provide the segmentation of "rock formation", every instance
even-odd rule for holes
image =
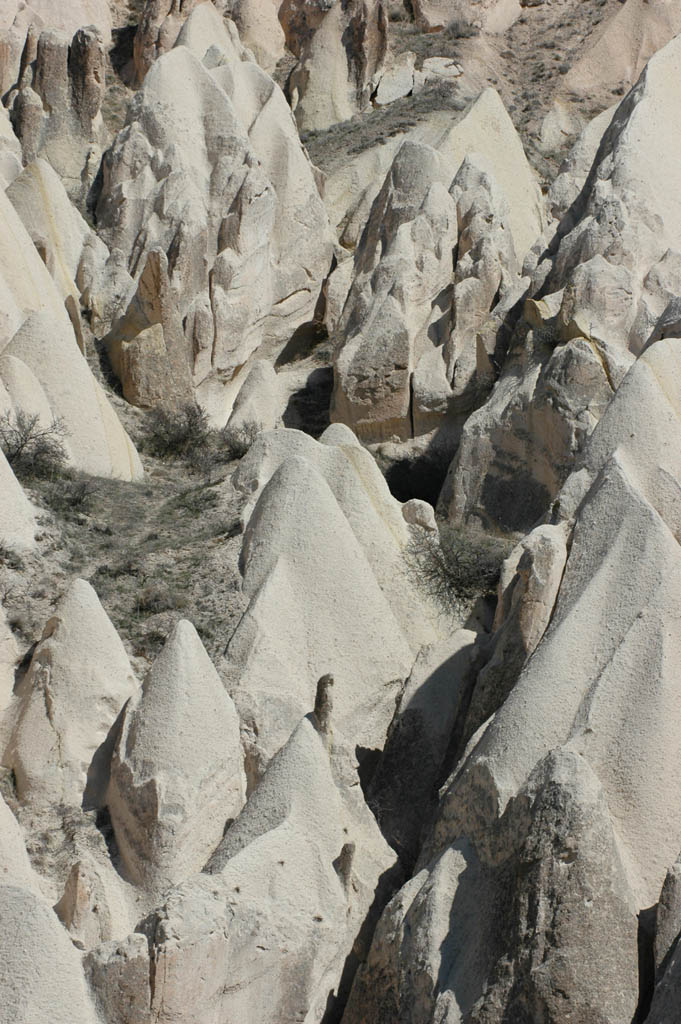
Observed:
[[[175,884],[202,868],[222,837],[226,823],[237,816],[244,801],[238,719],[232,703],[190,622],[181,621],[170,635],[140,693],[125,708],[113,759],[107,801],[126,874],[134,881],[155,889]]]
[[[38,158],[46,159],[59,175],[70,198],[83,212],[88,205],[90,190],[97,175],[107,137],[100,110],[105,86],[105,52],[103,39],[95,28],[78,29],[72,40],[53,31],[43,31],[36,40],[29,34],[23,59],[26,66],[11,106],[11,118],[17,135],[21,141],[24,163],[30,163]],[[35,44],[35,54],[29,52]]]
[[[408,533],[402,517],[371,457],[359,447],[352,435],[316,442],[303,434],[289,430],[262,435],[239,467],[237,486],[249,495],[250,505],[241,556],[244,592],[249,606],[227,648],[228,687],[239,710],[250,771],[258,778],[303,711],[313,704],[317,679],[328,671],[333,675],[336,730],[365,750],[382,747],[397,697],[421,643],[436,636],[430,621],[415,621],[414,608],[423,603],[406,576],[404,554]],[[295,496],[306,494],[306,508],[303,516]]]
[[[0,1],[0,1024],[677,1024],[681,1013],[681,630],[681,155],[676,130],[681,82],[681,20],[672,0],[124,0]],[[64,457],[31,461],[30,430],[60,441]]]
[[[291,0],[282,0],[279,15],[288,46],[298,58],[298,63],[292,72],[288,84],[292,108],[300,129],[324,129],[337,122],[347,120],[357,112],[367,108],[378,82],[387,50],[387,17],[382,0]]]
[[[16,693],[12,731],[1,761],[14,772],[19,800],[36,808],[57,804],[80,806],[87,786],[97,788],[95,753],[104,741],[127,699],[136,691],[137,685],[122,644],[91,587],[84,580],[77,580],[63,597],[53,618],[47,623],[42,638],[33,655],[29,669]]]
[[[107,244],[125,253],[131,275],[139,276],[152,249],[162,249],[168,257],[168,274],[185,329],[186,354],[200,401],[224,423],[231,404],[229,382],[255,352],[272,353],[297,326],[312,318],[331,259],[331,238],[311,167],[299,143],[284,97],[268,76],[247,58],[234,34],[209,3],[198,7],[184,25],[175,48],[155,63],[130,108],[127,124],[104,161],[104,183],[97,214]],[[169,173],[159,173],[158,153],[165,153]],[[164,218],[155,211],[166,208]]]

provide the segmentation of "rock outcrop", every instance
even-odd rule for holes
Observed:
[[[375,464],[348,430],[319,443],[296,431],[282,430],[260,436],[240,466],[236,483],[251,499],[243,515],[247,520],[241,559],[248,608],[227,648],[226,681],[240,713],[244,743],[250,762],[248,770],[257,778],[313,698],[317,678],[329,671],[335,676],[335,716],[339,732],[366,750],[382,747],[399,693],[421,644],[437,638],[432,615],[407,577],[403,551],[408,539],[407,527]],[[298,495],[306,494],[305,513],[301,514]]]
[[[60,176],[70,198],[83,213],[91,202],[90,191],[98,172],[107,137],[100,109],[104,94],[106,55],[104,40],[95,27],[79,28],[72,40],[54,31],[44,31],[36,38],[29,33],[23,58],[25,69],[11,106],[11,120],[22,147],[24,163],[28,164],[39,158],[45,159]]]
[[[345,995],[344,963],[353,964],[367,952],[363,926],[374,900],[384,901],[390,889],[386,877],[395,860],[357,791],[354,760],[338,736],[333,753],[308,717],[302,721],[272,763],[238,819],[228,831],[207,870],[176,889],[146,924],[156,979],[148,1018],[168,1023],[179,1015],[190,1024],[198,1024],[211,1014],[263,1024],[277,1018],[318,1020]],[[126,965],[120,965],[125,986]]]
[[[358,112],[368,107],[379,80],[388,48],[387,15],[382,0],[282,0],[279,15],[289,49],[298,57],[298,63],[289,77],[288,88],[292,109],[300,130],[318,130],[348,119]]]
[[[673,184],[678,171],[677,154],[667,138],[666,126],[677,105],[681,42],[677,38],[652,58],[635,87],[618,107],[604,135],[583,190],[562,223],[552,248],[556,251],[540,295],[565,289],[558,318],[560,336],[595,338],[639,353],[678,285],[681,244],[681,212]]]
[[[71,0],[67,3],[56,4],[51,0],[3,0],[0,9],[0,90],[3,95],[19,85],[20,73],[36,55],[30,48],[35,46],[35,40],[42,30],[50,30],[62,33],[71,39],[81,27],[93,25],[100,32],[104,46],[108,49],[112,40],[112,22],[110,6],[107,0]],[[26,54],[27,38],[30,34],[33,39]]]
[[[461,109],[460,105],[426,114],[417,125],[407,128],[373,146],[361,147],[358,153],[341,151],[337,160],[332,161],[324,185],[324,197],[332,225],[336,227],[341,244],[350,249],[357,247],[373,205],[398,150],[405,141],[421,142],[439,151],[449,169],[451,183],[466,156],[475,154],[485,160],[504,196],[508,207],[508,222],[517,256],[521,263],[545,228],[546,222],[544,203],[536,177],[526,158],[522,143],[498,93],[492,88],[487,88]]]
[[[173,629],[140,692],[126,705],[111,766],[111,777],[106,798],[125,873],[134,882],[154,890],[176,884],[202,868],[222,838],[226,823],[237,817],[245,800],[238,716],[193,626],[183,620]]]
[[[615,1021],[631,1018],[637,1005],[637,913],[655,903],[669,864],[674,863],[681,836],[670,824],[678,819],[681,785],[676,769],[678,738],[673,725],[681,699],[676,673],[674,613],[679,576],[678,511],[673,498],[681,470],[678,458],[680,384],[679,341],[663,340],[650,347],[631,368],[592,436],[578,468],[562,489],[559,515],[572,527],[565,572],[547,630],[501,707],[480,729],[442,794],[436,821],[413,878],[391,904],[378,928],[368,966],[357,986],[357,1005],[371,1021],[397,1005],[410,1008],[412,1021],[441,1020],[445,1010],[479,1020],[502,1021],[524,1004],[539,1005],[550,1019],[561,1020],[556,997],[573,1015]],[[423,978],[400,967],[423,962]],[[534,866],[529,876],[519,867],[528,857]],[[505,871],[522,880],[509,885]],[[539,917],[531,907],[547,908]],[[494,943],[504,933],[503,949]]]
[[[128,122],[105,159],[103,190],[97,213],[105,242],[125,253],[130,273],[138,278],[152,249],[161,249],[167,254],[169,279],[185,327],[186,351],[199,400],[224,423],[233,398],[235,373],[257,352],[272,354],[301,323],[312,319],[332,253],[331,237],[311,167],[297,137],[284,97],[274,83],[243,51],[231,23],[222,20],[211,4],[202,4],[187,19],[174,50],[155,62],[129,109]]]
[[[0,369],[0,379],[6,388],[13,411],[38,412],[49,410],[48,424],[54,419],[62,421],[66,433],[64,443],[69,460],[74,467],[96,475],[138,480],[143,472],[139,456],[78,347],[72,323],[55,284],[6,194],[0,195],[0,293],[3,301],[0,316],[0,358],[5,369]],[[6,369],[8,357],[14,357],[11,374]]]
[[[355,258],[354,277],[336,332],[340,340],[335,358],[332,420],[348,423],[364,441],[404,440],[446,425],[460,429],[461,417],[492,382],[508,342],[503,329],[504,317],[524,292],[506,201],[489,164],[482,157],[466,156],[452,182],[450,155],[407,141],[398,153],[374,205]]]

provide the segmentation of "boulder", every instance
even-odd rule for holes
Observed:
[[[21,143],[24,163],[28,164],[39,158],[45,159],[59,175],[70,198],[83,213],[91,203],[90,190],[99,171],[102,153],[108,141],[100,109],[105,89],[106,52],[104,39],[95,27],[78,28],[73,38],[46,29],[37,39],[35,57],[31,55],[12,103],[11,112],[12,123]]]
[[[3,885],[0,889],[0,957],[3,967],[0,977],[0,1003],[6,1020],[33,1022],[49,1020],[53,1024],[98,1024],[98,1017],[85,981],[80,956],[48,904],[25,888]]]
[[[16,693],[13,728],[1,762],[14,771],[19,799],[36,811],[60,804],[78,808],[83,801],[86,785],[92,794],[101,789],[106,766],[97,754],[126,701],[138,688],[122,643],[90,585],[82,580],[76,580],[62,598],[33,654],[29,668]]]
[[[386,67],[380,79],[373,101],[374,105],[378,107],[385,106],[404,96],[408,96],[415,87],[415,54],[407,52],[394,58]]]
[[[483,28],[488,32],[501,33],[511,26],[521,13],[522,3],[518,0],[413,0],[414,15],[417,27],[422,31],[427,32],[443,30],[455,23],[474,31]]]
[[[237,816],[244,802],[244,782],[237,713],[193,626],[183,619],[173,629],[142,688],[125,708],[111,767],[111,775],[106,798],[125,873],[132,882],[156,890],[179,882],[202,868],[222,838],[226,823]]]
[[[382,0],[282,0],[279,15],[288,46],[299,59],[289,78],[288,89],[292,108],[300,130],[323,130],[367,108],[380,79],[388,47],[388,19]]]

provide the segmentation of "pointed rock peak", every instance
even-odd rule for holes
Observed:
[[[128,877],[134,882],[153,888],[176,882],[201,869],[223,835],[226,820],[236,817],[244,803],[244,781],[238,715],[194,627],[186,619],[176,624],[137,698],[129,704],[122,723],[120,739],[112,761],[108,803],[115,834]]]
[[[175,45],[189,48],[203,62],[211,50],[218,49],[226,60],[244,60],[249,53],[241,44],[237,29],[233,22],[223,18],[212,3],[202,3],[194,9],[180,31]]]
[[[18,689],[19,709],[4,762],[15,771],[20,799],[36,807],[58,802],[71,806],[81,805],[88,782],[96,789],[100,765],[94,755],[104,743],[112,726],[126,701],[137,689],[137,683],[122,642],[90,584],[80,579],[74,582],[58,603],[55,613],[48,621],[27,672]]]
[[[54,615],[47,621],[41,639],[41,643],[52,637],[61,642],[71,637],[78,637],[82,640],[93,641],[100,646],[104,643],[112,645],[122,657],[128,660],[123,644],[115,628],[101,604],[94,588],[85,580],[78,578],[71,585],[58,602]]]
[[[146,703],[156,696],[163,694],[163,700],[171,698],[192,700],[196,699],[196,688],[209,691],[224,690],[214,666],[194,626],[187,620],[180,620],[172,629],[161,652],[156,659],[143,688],[143,699]]]

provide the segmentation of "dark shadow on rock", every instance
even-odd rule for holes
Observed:
[[[466,716],[479,665],[483,657],[482,645],[472,644],[461,648],[435,668],[413,695],[408,706],[398,711],[390,728],[387,742],[368,791],[367,801],[375,816],[386,840],[397,853],[406,873],[410,875],[420,852],[422,831],[437,810],[439,787],[451,770],[450,752],[457,749],[461,724]]]
[[[274,365],[276,369],[291,363],[300,361],[310,356],[319,345],[328,339],[328,331],[322,322],[312,321],[301,325],[295,331],[277,358]]]
[[[82,807],[84,811],[99,809],[103,807],[109,782],[111,761],[114,749],[120,733],[124,712],[127,705],[126,701],[105,739],[95,752],[87,772],[87,780],[82,802]]]
[[[336,995],[331,991],[328,996],[326,1008],[319,1024],[340,1024],[346,1007],[357,971],[368,955],[376,926],[385,907],[396,891],[403,885],[406,880],[398,863],[380,876],[375,891],[372,903],[356,937],[352,950],[346,958]]]
[[[283,416],[283,422],[286,427],[300,430],[316,438],[322,434],[331,421],[329,415],[333,382],[333,371],[331,367],[320,367],[311,372],[307,379],[305,386],[292,394]]]
[[[34,642],[28,649],[15,670],[14,676],[13,693],[16,694],[29,668],[35,651],[39,642]]]

